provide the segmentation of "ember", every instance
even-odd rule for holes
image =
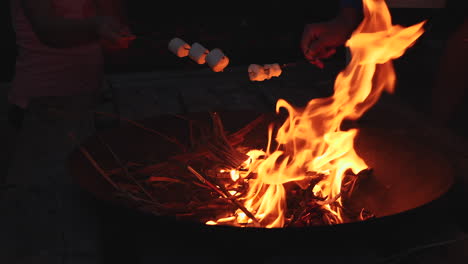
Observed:
[[[344,120],[357,120],[371,107],[375,104],[383,91],[393,92],[396,77],[391,60],[401,56],[423,33],[423,22],[407,28],[392,25],[390,13],[384,1],[367,0],[363,2],[365,18],[346,44],[351,50],[352,58],[348,66],[337,76],[334,86],[334,93],[331,97],[314,99],[303,108],[295,108],[283,99],[277,100],[276,111],[277,115],[287,114],[277,122],[270,122],[266,116],[262,115],[235,133],[226,133],[219,115],[213,112],[210,117],[211,123],[203,124],[187,119],[189,126],[190,149],[170,157],[167,161],[152,165],[138,164],[125,164],[120,168],[104,175],[124,198],[139,203],[139,209],[152,212],[158,215],[171,214],[183,219],[191,219],[211,225],[227,225],[245,227],[279,228],[293,226],[333,225],[342,223],[367,220],[374,215],[365,208],[351,208],[347,203],[359,182],[367,177],[372,177],[372,171],[354,150],[354,141],[359,129],[341,130]],[[263,124],[268,132],[267,138],[262,140],[248,139],[252,131],[262,129]],[[175,142],[178,147],[184,144]]]

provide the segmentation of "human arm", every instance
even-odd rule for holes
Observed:
[[[329,58],[336,52],[336,48],[343,45],[351,35],[351,34],[361,22],[363,17],[362,12],[362,4],[361,0],[341,0],[341,5],[338,15],[334,18],[328,21],[320,23],[307,24],[304,29],[300,45],[303,54],[307,60],[321,68],[324,68],[321,59]]]
[[[79,19],[64,18],[56,14],[51,0],[21,0],[21,5],[27,18],[29,20],[33,30],[36,34],[41,42],[53,48],[66,48],[78,46],[98,41],[100,39],[107,39],[110,41],[116,41],[119,37],[120,26],[113,18],[105,16],[96,16],[87,18]]]

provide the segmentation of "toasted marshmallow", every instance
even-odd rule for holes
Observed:
[[[209,52],[205,47],[200,44],[196,42],[194,43],[193,43],[189,52],[188,56],[198,64],[204,64],[206,61],[206,57]]]
[[[185,57],[189,55],[189,52],[191,48],[192,47],[183,40],[179,38],[172,38],[168,45],[168,49],[177,56],[180,57]]]
[[[220,49],[216,48],[212,50],[206,55],[206,62],[209,66],[214,72],[219,72],[223,71],[225,67],[229,64],[229,59]]]

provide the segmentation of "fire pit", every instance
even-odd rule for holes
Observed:
[[[362,175],[356,183],[354,191],[350,199],[355,206],[367,209],[378,217],[396,214],[421,206],[439,197],[449,189],[453,181],[453,172],[449,162],[423,142],[418,141],[418,135],[411,131],[401,131],[397,125],[391,130],[379,121],[360,123],[355,147],[359,156],[365,159],[372,171]],[[146,173],[147,179],[138,179],[144,184],[156,184],[157,181],[177,183],[178,177],[173,173],[190,174],[189,170],[177,167],[179,159],[174,159],[173,172],[167,172],[167,178],[162,178],[157,168],[172,158],[184,157],[182,153],[173,142],[178,142],[186,148],[190,148],[190,126],[194,123],[207,123],[210,119],[210,113],[192,113],[183,117],[174,115],[162,116],[146,120],[141,123],[145,128],[130,125],[109,131],[99,133],[92,137],[71,156],[72,173],[83,187],[103,199],[125,204],[125,199],[131,200],[130,196],[121,200],[112,184],[122,184],[124,189],[131,184],[137,184],[129,179],[125,179],[125,169],[129,174],[133,170],[141,174]],[[248,125],[256,124],[248,133],[244,134],[243,145],[252,147],[265,145],[267,138],[264,137],[271,122],[282,119],[274,114],[245,111],[217,113],[224,121],[226,131],[237,132]],[[139,203],[136,199],[133,204],[129,200],[128,205],[132,207],[138,207]],[[152,206],[139,208],[143,211],[152,212]],[[110,184],[103,175],[114,178]],[[202,174],[207,172],[203,169],[197,168]],[[197,179],[194,175],[193,179],[196,188]],[[155,200],[164,200],[163,196]],[[171,141],[165,135],[170,135]],[[177,208],[171,214],[176,214]]]
[[[423,32],[423,22],[408,28],[391,25],[390,17],[384,1],[364,1],[365,19],[347,43],[353,56],[349,64],[336,78],[333,96],[326,98],[315,98],[304,107],[298,108],[281,99],[277,102],[276,113],[240,112],[215,112],[160,116],[111,131],[99,133],[80,146],[71,159],[72,173],[82,186],[100,198],[152,217],[144,226],[156,228],[148,233],[157,234],[163,244],[185,244],[198,249],[199,237],[210,237],[209,241],[222,243],[210,247],[234,245],[252,249],[285,249],[278,242],[288,243],[286,249],[311,248],[311,243],[323,249],[323,245],[335,243],[355,244],[355,237],[364,237],[370,242],[396,236],[395,223],[408,224],[416,219],[403,216],[442,199],[453,184],[454,174],[449,162],[411,130],[398,127],[404,117],[395,117],[383,111],[362,123],[358,121],[378,100],[382,92],[393,92],[396,77],[391,60],[400,57]],[[430,214],[425,216],[434,219],[438,218]]]
[[[276,248],[279,237],[290,240],[295,246],[299,246],[300,241],[307,241],[303,246],[321,241],[350,240],[371,236],[374,244],[378,241],[391,241],[390,237],[415,232],[425,232],[423,227],[438,221],[450,207],[447,200],[454,181],[454,172],[448,160],[423,140],[418,131],[411,130],[403,126],[408,122],[402,117],[375,109],[364,121],[354,124],[360,131],[355,140],[355,150],[367,163],[373,172],[358,180],[351,196],[348,200],[348,206],[358,209],[364,208],[373,213],[375,217],[368,220],[329,225],[313,225],[305,227],[263,228],[253,227],[245,228],[222,225],[208,226],[202,221],[182,215],[177,216],[176,210],[168,214],[154,215],[159,211],[147,203],[128,197],[117,191],[103,176],[116,177],[112,182],[121,184],[123,188],[132,181],[115,174],[116,169],[146,164],[158,164],[181,152],[165,135],[169,135],[185,146],[190,148],[190,124],[197,122],[209,124],[210,113],[194,113],[183,116],[167,115],[153,118],[141,122],[145,129],[132,125],[99,133],[89,139],[70,156],[70,171],[79,184],[99,198],[127,210],[135,211],[139,215],[132,228],[144,228],[144,234],[159,238],[151,243],[160,243],[166,246],[195,243],[201,237],[212,237],[213,241],[237,241],[247,247]],[[237,112],[219,112],[226,131],[236,132],[256,120],[254,128],[244,136],[244,141],[254,146],[264,144],[268,123],[282,118],[275,113]],[[313,236],[320,241],[308,241]],[[156,195],[155,200],[159,201],[164,200]],[[171,179],[158,179],[165,182]],[[181,171],[175,167],[175,171]]]

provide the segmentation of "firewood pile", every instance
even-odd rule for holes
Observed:
[[[184,145],[175,138],[163,134],[131,120],[126,120],[133,125],[151,132],[157,137],[170,142],[180,150],[178,154],[168,157],[167,160],[155,163],[141,162],[123,162],[103,137],[97,136],[100,142],[119,166],[111,169],[104,169],[88,150],[82,145],[79,150],[98,172],[113,188],[112,195],[121,205],[158,216],[169,215],[181,220],[194,221],[208,224],[219,218],[218,224],[222,224],[241,227],[249,226],[256,227],[264,227],[255,217],[255,212],[251,212],[243,205],[243,196],[247,191],[250,179],[255,179],[256,175],[243,168],[243,163],[250,158],[246,154],[249,149],[260,147],[265,139],[260,137],[258,132],[272,121],[268,115],[262,114],[235,132],[228,132],[224,129],[220,114],[213,111],[208,122],[201,122],[182,116],[175,115],[174,117],[188,122],[189,146]],[[363,208],[347,207],[347,202],[362,179],[372,177],[372,170],[368,169],[356,174],[350,172],[345,175],[340,195],[331,199],[314,196],[313,187],[325,176],[318,173],[310,173],[310,181],[305,189],[293,182],[285,184],[288,193],[285,227],[299,227],[329,225],[366,220],[375,216]],[[340,207],[345,218],[341,221],[325,207]],[[232,178],[233,169],[244,176]],[[336,203],[341,196],[342,203]]]

